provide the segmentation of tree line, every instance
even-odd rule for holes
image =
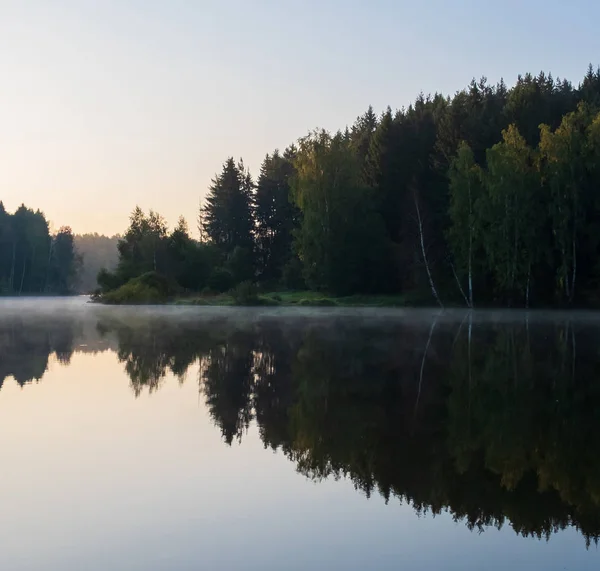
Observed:
[[[119,245],[119,262],[115,272],[101,274],[99,284],[104,291],[114,289],[147,272],[158,272],[185,290],[198,291],[207,288],[222,292],[243,281],[254,281],[266,289],[311,289],[338,295],[358,293],[402,294],[417,300],[445,304],[529,306],[587,304],[597,303],[600,204],[596,189],[600,181],[600,70],[591,66],[578,86],[545,74],[520,76],[511,89],[503,81],[491,86],[484,77],[451,97],[419,95],[409,107],[376,115],[371,107],[350,126],[335,133],[315,130],[280,152],[267,153],[255,180],[242,162],[229,157],[213,180],[197,218],[200,240],[193,240],[183,218],[171,233],[158,213],[144,214],[138,207],[132,215],[130,226]]]
[[[73,233],[69,227],[62,227],[54,234],[50,233],[48,221],[40,210],[35,211],[22,205],[12,214],[8,213],[0,200],[0,295],[68,294],[73,292],[82,260],[75,250]]]

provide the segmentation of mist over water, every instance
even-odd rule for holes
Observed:
[[[597,542],[600,532],[600,462],[597,457],[600,429],[600,315],[594,313],[303,308],[108,307],[91,304],[83,298],[0,299],[0,442],[4,480],[0,498],[0,568],[5,569],[396,569],[400,567],[427,569],[596,569],[599,561]]]

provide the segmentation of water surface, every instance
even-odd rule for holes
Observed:
[[[91,306],[82,300],[0,300],[0,453],[3,461],[0,500],[0,568],[10,570],[209,570],[518,569],[597,569],[600,562],[597,541],[600,531],[600,315],[588,313],[461,312],[318,309],[261,310],[224,308],[115,308]]]

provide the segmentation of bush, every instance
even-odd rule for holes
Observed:
[[[233,299],[236,305],[259,305],[261,301],[258,295],[257,287],[251,281],[244,281],[238,285],[229,292]]]
[[[96,298],[100,302],[108,304],[151,304],[160,303],[166,301],[166,296],[162,295],[159,291],[142,283],[136,279],[132,279],[124,285],[117,289],[103,294]]]
[[[303,268],[301,260],[293,256],[283,268],[282,273],[282,285],[289,290],[302,290],[306,288],[306,284],[303,275]]]
[[[324,307],[332,307],[339,305],[332,299],[328,298],[324,298],[308,299],[305,298],[298,301],[297,305],[301,306]]]
[[[231,289],[234,283],[233,276],[230,271],[225,268],[215,268],[209,277],[208,282],[208,287],[212,290],[221,293],[225,292]]]
[[[117,289],[122,286],[125,282],[121,277],[116,274],[111,272],[104,268],[99,271],[97,277],[97,281],[99,288],[99,292],[106,292]]]
[[[116,289],[109,291],[98,291],[93,297],[94,301],[98,301],[108,304],[153,304],[165,302],[173,290],[170,286],[167,278],[155,272],[149,272],[140,276],[130,280]]]
[[[154,289],[162,295],[166,297],[172,293],[173,293],[173,289],[170,285],[168,279],[164,276],[154,271],[145,273],[131,281],[139,281],[139,283],[151,289]]]

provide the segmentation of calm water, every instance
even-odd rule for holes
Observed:
[[[475,312],[299,310],[295,311],[165,308],[154,310],[98,307],[75,300],[0,300],[0,570],[219,570],[556,569],[598,569],[600,561],[600,314]]]

